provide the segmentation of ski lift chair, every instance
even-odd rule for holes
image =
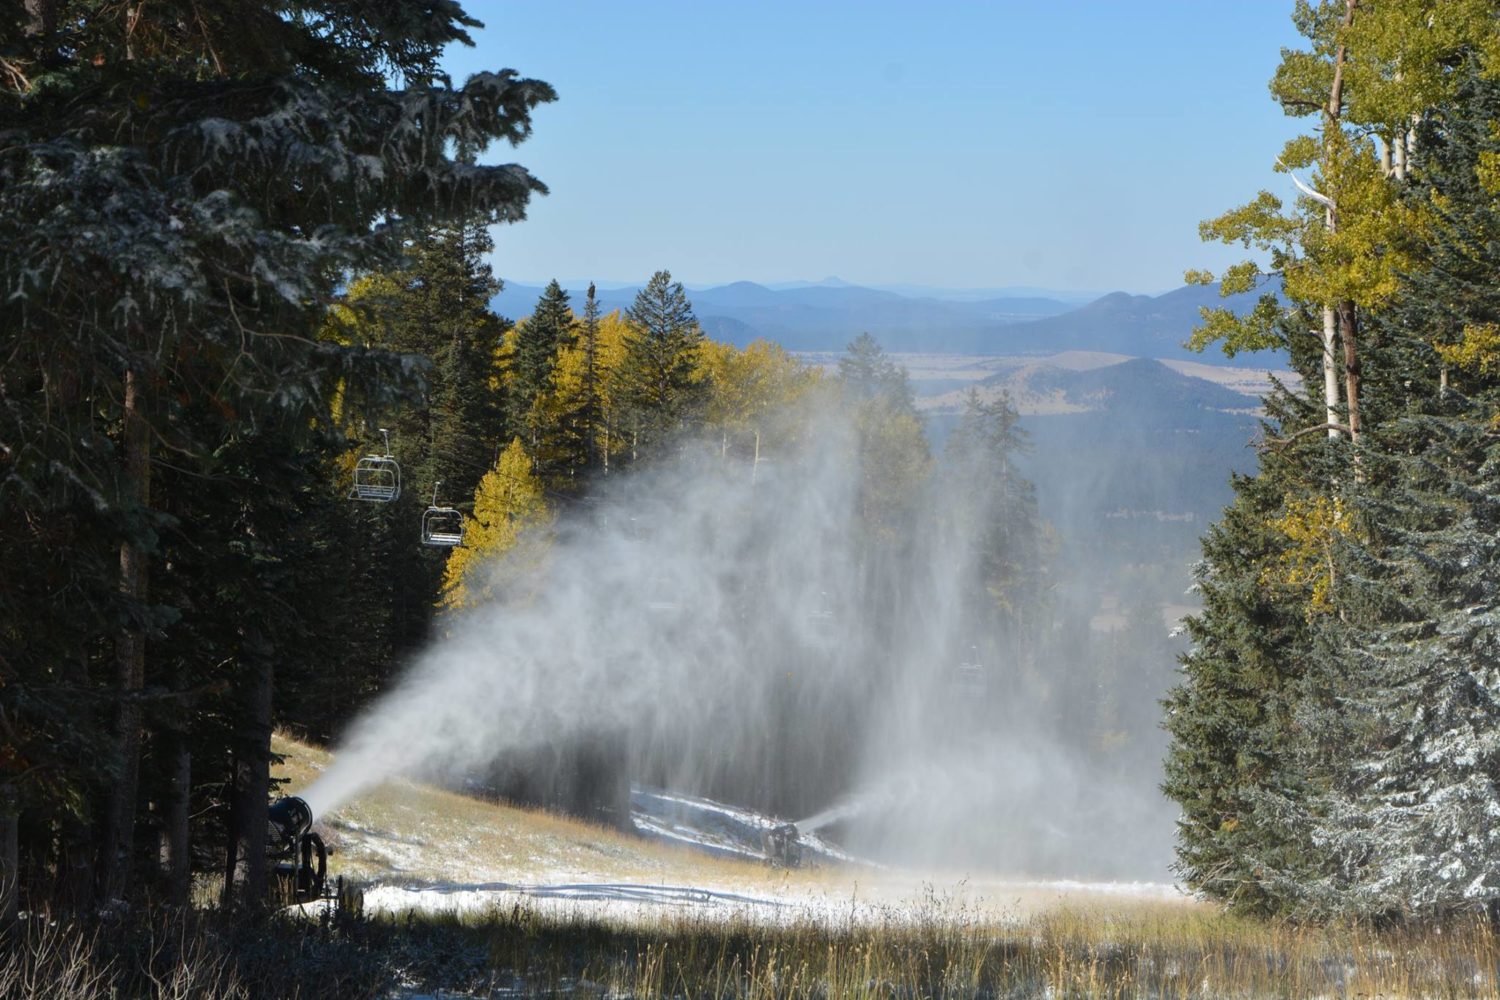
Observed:
[[[424,545],[436,547],[451,548],[461,545],[464,538],[464,518],[462,512],[452,507],[441,507],[436,504],[440,480],[434,487],[432,504],[424,511],[421,521],[421,538]]]
[[[833,603],[827,591],[820,591],[817,599],[806,613],[806,617],[811,621],[819,624],[832,622],[834,618]]]
[[[401,487],[401,474],[399,465],[390,453],[388,429],[380,428],[385,443],[383,455],[369,454],[359,459],[354,470],[353,484],[349,495],[350,499],[365,501],[389,503],[399,499]]]
[[[988,678],[980,659],[977,646],[971,646],[969,655],[958,666],[955,673],[955,686],[958,691],[967,695],[982,696],[988,691]]]

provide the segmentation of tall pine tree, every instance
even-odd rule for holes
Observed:
[[[657,271],[635,299],[625,316],[629,325],[624,357],[613,375],[615,397],[618,403],[622,428],[630,435],[630,447],[634,454],[658,445],[674,434],[682,432],[698,414],[707,397],[707,385],[700,370],[698,353],[704,337],[681,283],[673,282],[669,271]]]

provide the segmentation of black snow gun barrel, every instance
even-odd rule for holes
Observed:
[[[301,903],[323,898],[327,871],[327,852],[322,838],[311,829],[313,820],[312,812],[305,800],[295,796],[288,796],[273,803],[269,808],[268,853],[275,866],[273,871],[275,890],[281,897],[292,902]]]

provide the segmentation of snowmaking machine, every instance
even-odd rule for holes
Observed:
[[[271,884],[278,897],[292,903],[303,903],[325,898],[327,867],[327,851],[321,836],[312,830],[313,815],[306,801],[297,796],[287,796],[273,803],[269,809],[268,854],[274,865]]]
[[[771,867],[795,868],[800,867],[802,860],[802,847],[797,826],[789,822],[769,826],[762,831],[762,849],[767,862]]]

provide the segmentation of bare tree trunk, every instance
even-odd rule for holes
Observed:
[[[1335,309],[1331,306],[1323,306],[1322,353],[1322,368],[1324,379],[1325,421],[1328,426],[1327,435],[1331,438],[1337,438],[1341,432],[1338,428],[1340,422],[1338,418],[1339,388],[1337,373],[1336,356],[1337,326]]]
[[[105,900],[124,898],[129,889],[141,744],[141,707],[137,697],[144,684],[145,636],[139,625],[130,625],[118,636],[116,647],[117,687],[116,739],[114,784],[106,795],[99,881]],[[150,502],[150,431],[143,409],[141,378],[135,371],[127,371],[125,378],[124,424],[123,439],[126,467],[127,498],[143,511]],[[133,541],[125,541],[120,549],[120,591],[127,603],[138,607],[146,601],[148,590],[148,555]]]
[[[1353,302],[1343,301],[1336,306],[1324,305],[1324,347],[1325,401],[1337,398],[1337,387],[1330,396],[1327,390],[1331,364],[1332,340],[1339,325],[1334,316],[1335,308],[1343,324],[1340,330],[1345,368],[1345,398],[1351,442],[1359,443],[1359,368]],[[1342,93],[1347,55],[1345,42],[1341,39],[1335,52],[1334,71],[1328,103],[1324,110],[1324,170],[1331,166],[1330,147],[1331,137],[1339,127],[1342,110]],[[1325,217],[1326,226],[1330,233],[1338,231],[1336,200],[1328,204]],[[1346,32],[1351,26],[1359,0],[1346,0],[1346,9],[1341,28]]]

